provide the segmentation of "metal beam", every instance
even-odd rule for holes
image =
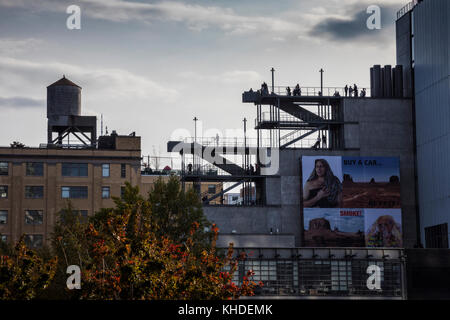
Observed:
[[[316,132],[325,128],[327,126],[322,126],[304,134],[281,146],[280,149],[283,149],[292,144]]]
[[[211,201],[221,196],[225,193],[241,184],[245,181],[243,180],[242,180],[223,190],[221,192],[214,195],[210,198],[204,201],[204,203],[208,204]]]

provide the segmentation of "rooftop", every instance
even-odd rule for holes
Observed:
[[[81,89],[82,88],[68,79],[64,77],[66,76],[64,74],[62,78],[48,86],[48,87],[59,86],[75,86]]]

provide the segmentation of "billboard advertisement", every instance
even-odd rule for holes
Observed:
[[[399,159],[388,157],[351,157],[329,156],[303,156],[302,161],[302,167],[303,179],[302,184],[304,235],[305,246],[318,247],[402,247],[402,231],[401,220]]]

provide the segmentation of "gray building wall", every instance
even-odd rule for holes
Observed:
[[[411,100],[404,99],[343,98],[344,120],[356,123],[344,125],[345,149],[341,150],[293,149],[285,149],[280,151],[280,168],[278,174],[266,179],[266,188],[268,205],[263,207],[236,207],[204,206],[204,212],[209,220],[217,224],[220,230],[219,243],[233,240],[234,243],[245,243],[247,247],[280,247],[302,246],[303,229],[301,156],[373,156],[400,157],[401,198],[403,219],[403,231],[405,247],[412,247],[416,241],[416,216],[415,197],[413,124],[412,125]]]
[[[423,244],[425,244],[425,235],[424,228],[443,223],[450,223],[450,98],[450,61],[449,48],[450,26],[449,22],[450,10],[450,0],[428,0],[420,3],[413,9],[414,53],[414,76],[416,120],[418,190],[420,213],[421,235]]]
[[[397,61],[397,65],[402,65],[403,69],[403,93],[404,97],[413,97],[412,77],[411,60],[412,62],[411,33],[411,12],[406,13],[406,14],[396,21],[396,41]]]

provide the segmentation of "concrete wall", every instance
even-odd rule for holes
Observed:
[[[449,21],[450,11],[450,4],[448,0],[423,1],[416,6],[413,12],[414,20],[415,92],[417,152],[418,191],[419,197],[422,242],[425,246],[425,235],[424,228],[444,223],[450,223],[450,99],[449,95],[450,87],[450,57],[449,53],[450,45],[450,25]]]

